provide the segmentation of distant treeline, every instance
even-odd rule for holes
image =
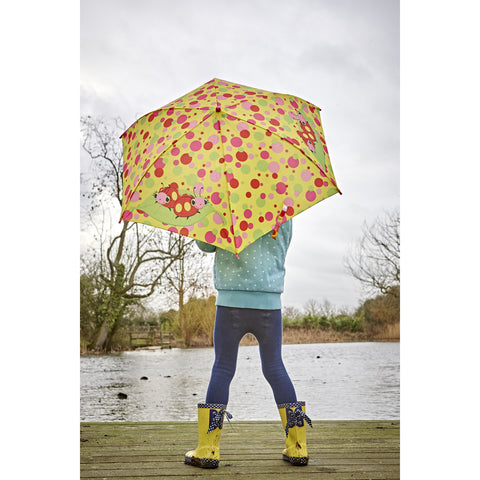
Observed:
[[[339,311],[326,300],[323,304],[311,299],[302,310],[288,306],[283,309],[283,322],[285,330],[307,330],[312,332],[336,333],[330,337],[339,342],[344,334],[346,340],[371,340],[386,338],[398,340],[400,316],[400,293],[399,288],[388,295],[381,295],[367,300],[353,312]],[[174,309],[158,313],[144,308],[138,305],[130,310],[115,333],[112,343],[112,350],[129,349],[129,332],[146,326],[159,327],[165,332],[174,336],[174,346],[212,346],[215,315],[215,295],[207,298],[192,298],[184,305],[181,313]],[[81,351],[86,352],[93,349],[93,341],[97,327],[93,318],[88,319],[81,317]],[[298,335],[289,338],[299,338],[299,342],[304,343],[307,336]],[[311,336],[312,341],[320,336]],[[84,316],[87,309],[81,309]],[[319,338],[330,338],[326,335]],[[89,310],[94,313],[95,308]]]

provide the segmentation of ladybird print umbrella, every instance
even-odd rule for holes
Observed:
[[[215,78],[189,93],[138,119],[121,136],[123,144],[123,195],[121,220],[138,222],[168,230],[212,244],[236,254],[260,237],[271,231],[275,236],[280,224],[315,204],[340,191],[337,186],[330,161],[318,107],[298,97],[245,86]]]

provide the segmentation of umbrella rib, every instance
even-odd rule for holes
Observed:
[[[235,253],[238,259],[238,254],[236,245],[235,241],[235,237],[233,221],[233,216],[231,206],[229,191],[229,186],[226,168],[226,164],[224,161],[224,169],[223,173],[224,181],[226,185],[225,191],[226,191],[228,211],[229,215],[229,220],[232,226],[233,245]],[[215,78],[213,83],[215,91],[215,95],[216,105],[215,113],[221,112],[221,105],[218,99],[218,90],[217,79]],[[215,117],[218,124],[218,131],[220,135],[220,139],[222,151],[222,157],[225,158],[225,152],[222,137],[221,123],[219,118]]]
[[[235,255],[239,256],[238,255],[237,249],[235,241],[235,237],[233,221],[233,216],[231,206],[229,191],[229,187],[226,168],[226,162],[223,163],[224,167],[223,175],[226,185],[226,191],[228,210],[230,216],[229,218],[232,225],[233,245],[235,251]],[[221,124],[220,120],[217,118],[218,126],[218,130],[220,134],[220,139],[222,151],[222,157],[225,158],[225,152],[222,139]],[[228,221],[227,224],[228,226]]]

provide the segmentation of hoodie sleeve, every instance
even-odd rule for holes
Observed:
[[[204,252],[208,253],[212,253],[215,252],[217,247],[213,245],[203,242],[196,240],[196,243],[199,249]]]

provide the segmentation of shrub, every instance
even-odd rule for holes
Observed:
[[[357,332],[362,332],[364,329],[364,314],[363,311],[361,316],[352,317],[351,328],[350,326],[350,331],[354,333]]]
[[[183,318],[180,318],[179,312],[175,312],[172,322],[172,328],[179,341],[181,337],[186,347],[190,346],[197,335],[203,335],[207,336],[209,345],[213,345],[213,334],[216,308],[215,305],[215,296],[211,296],[207,298],[200,298],[192,297],[183,307]]]
[[[389,326],[400,324],[400,289],[398,288],[392,290],[391,294],[379,295],[374,298],[366,300],[361,308],[364,315],[365,322],[367,333],[373,336],[384,330]]]
[[[297,308],[288,306],[283,308],[282,314],[282,318],[284,327],[292,327],[299,326],[302,320],[302,314]]]
[[[354,315],[345,312],[337,314],[332,313],[328,315],[310,312],[303,315],[293,315],[291,310],[286,310],[284,316],[284,326],[287,327],[311,329],[332,330],[340,332],[350,332],[354,333],[363,331],[364,327],[364,311],[359,309]]]
[[[345,331],[350,330],[351,322],[351,317],[347,317],[343,315],[340,315],[334,318],[333,317],[331,324],[334,330],[339,331]]]

